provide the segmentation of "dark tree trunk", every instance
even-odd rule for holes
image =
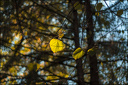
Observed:
[[[93,13],[91,9],[90,0],[85,0],[86,5],[85,3],[86,9],[86,15],[87,27],[86,31],[87,29],[87,39],[88,49],[92,48],[94,45],[94,31],[93,22],[92,15]],[[92,55],[89,55],[89,60],[90,64],[89,62],[90,66],[90,72],[91,76],[90,83],[92,85],[99,85],[99,78],[98,74],[97,59],[96,54]]]
[[[78,26],[79,28],[78,23],[78,17],[77,10],[73,9],[73,26],[74,36],[75,48],[76,50],[79,46],[80,48],[79,37],[79,31]],[[82,65],[82,58],[78,59],[76,61],[77,66],[76,64],[77,74],[78,82],[77,80],[78,85],[85,85],[84,82],[84,75]],[[71,2],[73,6],[74,4],[74,3],[78,0],[72,0]]]

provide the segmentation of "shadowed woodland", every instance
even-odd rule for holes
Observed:
[[[117,85],[119,84],[124,85],[128,85],[128,22],[128,0],[0,0],[0,85],[11,85],[15,84],[24,85]]]

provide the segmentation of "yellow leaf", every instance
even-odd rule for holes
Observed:
[[[66,78],[68,78],[70,76],[66,74],[65,77]]]
[[[0,68],[2,68],[4,64],[2,61],[0,64]]]
[[[46,29],[40,26],[39,29],[41,30],[43,30]]]
[[[17,75],[17,70],[14,66],[10,68],[9,71],[13,76],[16,75]]]
[[[13,50],[15,50],[15,47],[13,46],[10,48]]]
[[[55,80],[60,78],[56,76],[47,76],[46,80],[53,80],[50,82],[55,82],[57,81]]]
[[[40,64],[36,63],[37,67],[36,71],[40,68]]]
[[[47,45],[42,45],[42,49],[43,51],[47,50],[47,47],[46,49]]]
[[[14,43],[17,44],[18,44],[18,40],[15,40]]]
[[[101,61],[101,66],[103,66],[103,63]]]
[[[96,12],[95,15],[98,16],[99,16],[99,12]]]
[[[33,68],[36,72],[40,67],[40,64],[36,63],[33,64]]]
[[[58,37],[61,38],[65,35],[64,34],[65,30],[63,29],[59,29],[58,33]]]
[[[96,53],[97,49],[94,47],[90,48],[87,52],[87,55],[88,53],[91,57],[92,56]]]
[[[72,55],[75,60],[76,60],[82,57],[85,53],[80,47],[76,49],[73,53],[73,55]]]
[[[23,34],[26,36],[27,36],[27,31]]]
[[[24,54],[28,54],[31,50],[29,48],[25,48],[22,50],[20,50],[20,53],[26,55]]]
[[[17,23],[16,19],[13,19],[12,21],[15,25]]]
[[[60,72],[56,75],[63,77],[68,78],[69,76],[70,75]]]
[[[76,11],[79,13],[77,14],[81,14],[82,12],[82,10],[80,9]]]
[[[9,39],[9,43],[13,42],[11,41],[13,40]]]
[[[57,36],[60,38],[62,38],[64,35],[64,33],[61,33]]]
[[[46,48],[48,46],[46,45],[42,45],[42,48]]]
[[[27,66],[29,71],[33,71],[32,70],[36,71],[40,68],[40,64],[36,63],[29,63],[28,66]]]
[[[54,53],[60,51],[62,51],[63,50],[65,45],[64,44],[63,42],[57,39],[53,39],[50,41],[50,45],[51,49]]]
[[[45,18],[47,19],[51,16],[49,15]]]

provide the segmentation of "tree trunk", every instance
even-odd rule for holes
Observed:
[[[78,26],[79,28],[78,23],[78,17],[77,10],[73,9],[73,26],[74,36],[75,48],[76,50],[79,46],[80,48],[79,37],[79,31]],[[84,75],[82,65],[82,58],[78,59],[76,61],[77,66],[76,64],[77,74],[78,82],[77,80],[78,85],[85,85],[84,82]],[[72,0],[72,4],[74,5],[77,0]]]
[[[86,15],[87,27],[86,32],[87,30],[87,39],[88,49],[92,48],[94,45],[94,39],[93,41],[94,37],[94,30],[92,16],[93,13],[91,9],[90,0],[85,0],[86,5],[85,3],[86,9]],[[90,83],[92,85],[99,85],[99,78],[98,74],[97,59],[96,54],[92,55],[89,55],[89,60],[90,64],[89,62],[90,68],[90,72],[91,76]]]

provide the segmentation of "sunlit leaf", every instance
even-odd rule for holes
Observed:
[[[45,30],[45,28],[41,26],[38,28],[41,30]]]
[[[90,48],[87,52],[87,54],[93,56],[96,52],[97,49],[93,47],[94,48]]]
[[[31,50],[29,48],[25,48],[22,50],[20,50],[20,53],[26,55],[24,54],[28,54]]]
[[[25,31],[24,35],[27,36],[27,31]]]
[[[2,68],[4,63],[2,61],[0,64],[0,68]]]
[[[13,50],[15,50],[15,47],[13,46],[10,48]]]
[[[16,75],[17,75],[17,70],[14,66],[10,68],[9,71],[13,76]]]
[[[73,55],[72,55],[75,60],[76,60],[82,57],[85,53],[80,47],[76,49],[73,53]]]
[[[10,40],[7,42],[11,43],[12,41],[12,39],[8,39]]]
[[[52,39],[50,42],[50,46],[52,51],[55,52],[62,51],[63,50],[65,45],[64,44],[63,42],[57,39]]]
[[[80,9],[76,11],[79,13],[77,14],[81,14],[82,12],[82,10]]]
[[[99,16],[99,12],[96,12],[95,15],[98,16]]]
[[[55,80],[60,78],[56,76],[47,76],[46,80],[53,80],[50,82],[55,82],[57,81]]]
[[[47,19],[51,16],[49,15],[45,18]]]
[[[29,71],[33,71],[31,70],[37,71],[40,67],[41,66],[37,63],[29,63],[27,66]]]
[[[61,28],[58,33],[58,37],[61,38],[64,36],[63,30]]]
[[[45,83],[41,82],[36,82],[36,85],[45,85]]]
[[[56,75],[63,77],[68,78],[69,76],[70,75],[60,72]]]
[[[40,67],[40,65],[38,63],[34,63],[33,66],[33,68],[36,72]]]
[[[103,66],[103,63],[101,61],[101,66]]]
[[[17,23],[16,19],[12,19],[12,21],[15,25]]]
[[[117,11],[117,15],[120,16],[123,14],[123,10],[122,9]]]
[[[3,11],[5,9],[2,7],[0,7],[0,10]]]
[[[46,48],[48,46],[46,45],[42,45],[43,48]]]
[[[20,41],[16,40],[15,39],[14,44],[18,44],[18,42]]]

